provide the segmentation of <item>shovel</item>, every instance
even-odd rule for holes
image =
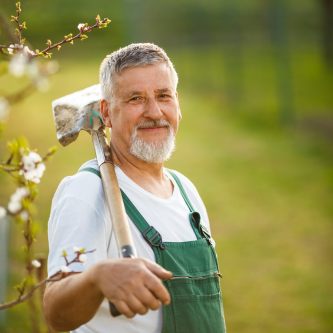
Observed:
[[[58,140],[64,147],[76,140],[81,130],[84,130],[91,134],[92,139],[100,172],[104,190],[119,253],[121,258],[136,258],[137,255],[126,214],[118,182],[116,176],[110,147],[107,141],[105,130],[100,113],[100,102],[102,98],[100,92],[100,83],[58,99],[52,102],[52,106]],[[121,315],[113,304],[109,302],[111,315],[116,316]]]

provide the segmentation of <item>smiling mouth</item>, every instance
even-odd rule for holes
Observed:
[[[138,128],[141,130],[150,131],[157,131],[165,129],[167,129],[167,127],[147,127],[142,128]]]
[[[164,120],[159,120],[157,121],[147,121],[136,125],[135,128],[136,130],[143,129],[141,130],[153,131],[157,131],[170,128],[170,124],[168,121]]]

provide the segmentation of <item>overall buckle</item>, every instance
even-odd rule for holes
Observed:
[[[147,241],[150,246],[159,247],[163,250],[167,247],[166,246],[163,242],[162,239],[162,237],[158,231],[152,226],[150,226],[143,234],[144,239]],[[150,238],[148,238],[147,233],[151,231],[152,230],[156,231],[155,232],[155,234]],[[160,243],[156,244],[152,242],[158,237],[160,237]]]

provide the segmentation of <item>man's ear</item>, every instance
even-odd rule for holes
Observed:
[[[104,125],[111,128],[112,127],[110,118],[109,113],[109,103],[105,100],[101,100],[100,107],[101,114],[103,121]]]
[[[182,118],[182,116],[179,104],[178,96],[178,92],[176,92],[176,96],[178,108],[179,115],[178,116],[178,117],[179,122]]]

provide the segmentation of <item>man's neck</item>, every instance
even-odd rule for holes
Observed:
[[[171,197],[173,193],[173,185],[171,181],[164,175],[163,168],[163,163],[148,163],[138,159],[127,151],[117,149],[117,146],[111,144],[112,155],[114,161],[114,165],[118,166],[129,178],[142,188],[147,191],[162,199],[166,199]]]

